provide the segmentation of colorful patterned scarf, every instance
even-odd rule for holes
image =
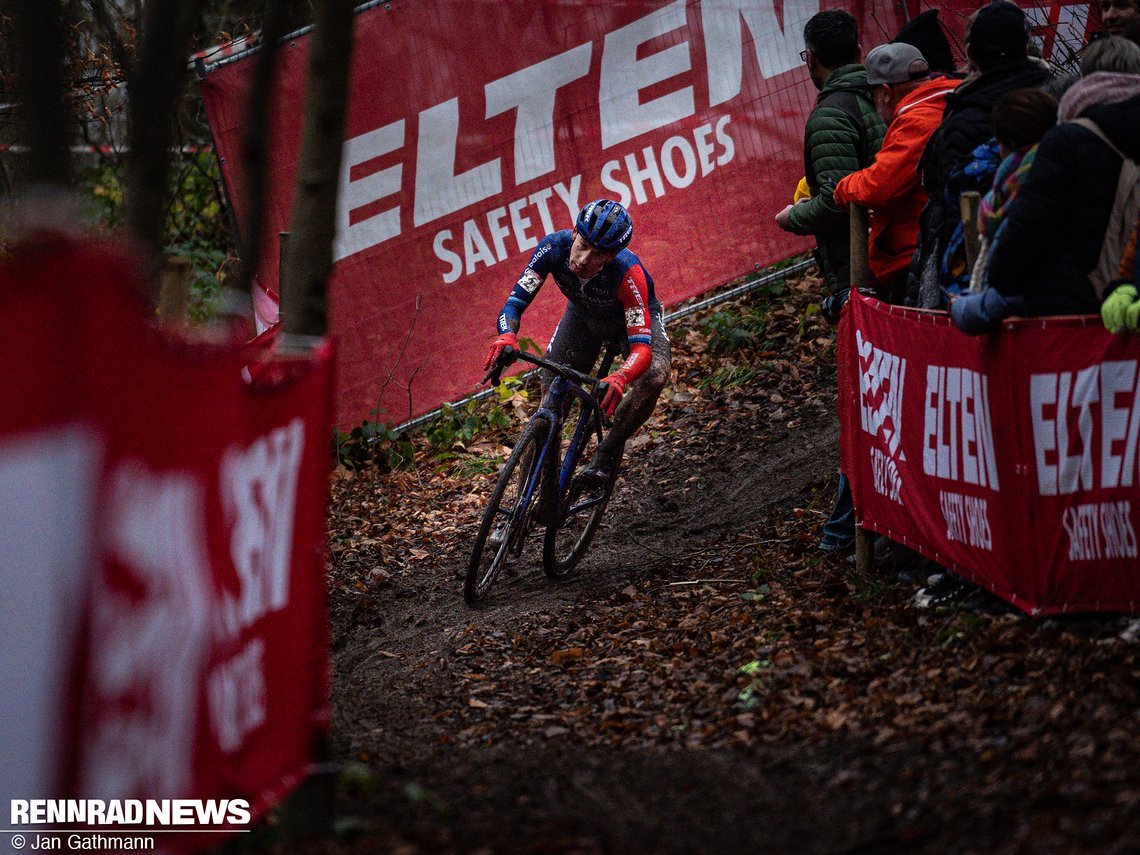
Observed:
[[[1033,162],[1037,148],[1036,144],[1024,151],[1014,151],[1002,160],[994,176],[992,189],[985,195],[979,204],[978,215],[978,226],[981,233],[991,241],[995,238],[998,229],[1003,222],[1010,203],[1016,198],[1022,180]]]

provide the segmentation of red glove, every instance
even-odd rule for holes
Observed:
[[[620,372],[609,375],[602,380],[608,385],[601,403],[601,407],[607,416],[612,416],[623,396],[625,386],[627,381],[622,374]]]
[[[500,335],[493,341],[484,367],[484,371],[490,371],[495,365],[500,355],[507,345],[515,349],[519,348],[517,337],[515,333],[509,331]]]

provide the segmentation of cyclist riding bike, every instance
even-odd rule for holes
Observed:
[[[617,345],[625,359],[621,368],[603,378],[607,386],[601,408],[615,419],[583,477],[601,483],[616,480],[627,439],[649,418],[670,375],[671,348],[664,326],[662,305],[656,298],[653,280],[638,257],[627,248],[633,233],[633,222],[627,210],[617,201],[602,199],[591,202],[580,210],[574,228],[551,233],[540,241],[522,275],[518,279],[498,317],[498,336],[492,344],[484,370],[491,370],[506,345],[517,349],[522,315],[550,274],[569,302],[545,354],[546,358],[586,373],[592,369],[604,344]],[[551,379],[544,372],[542,380],[544,393]]]

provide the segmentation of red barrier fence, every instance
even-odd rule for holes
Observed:
[[[661,300],[673,304],[809,246],[780,232],[772,222],[802,174],[802,125],[817,95],[799,58],[804,22],[820,8],[816,2],[771,5],[753,2],[633,0],[592,4],[545,1],[528,3],[395,0],[357,14],[330,325],[341,357],[336,416],[340,422],[359,423],[379,401],[387,419],[399,422],[474,391],[497,314],[539,237],[570,225],[580,205],[602,195],[617,197],[631,206],[636,228],[633,246],[655,279]],[[296,169],[307,38],[297,38],[283,51],[271,148],[269,236],[286,227]],[[243,97],[254,62],[245,59],[208,69],[201,85],[229,188],[236,186]],[[565,303],[554,287],[547,287],[526,315],[522,333],[545,343]],[[869,44],[882,42],[903,23],[899,9],[853,3]],[[276,283],[277,250],[269,240],[260,281]]]
[[[1140,581],[1136,513],[1140,499],[1140,337],[1108,334],[1096,317],[1008,321],[999,333],[975,338],[959,333],[945,314],[907,310],[859,296],[852,299],[840,327],[840,403],[842,460],[853,486],[857,514],[863,526],[905,544],[1032,614],[1084,611],[1135,611],[1140,605]]]
[[[277,367],[272,385],[243,381],[244,349],[240,344],[205,346],[159,332],[147,323],[136,277],[124,259],[104,249],[55,240],[21,250],[0,269],[0,345],[6,377],[0,388],[0,563],[3,685],[8,689],[1,725],[0,802],[63,795],[100,799],[244,798],[257,816],[299,782],[309,764],[315,737],[326,725],[326,625],[322,571],[332,387],[329,352]]]

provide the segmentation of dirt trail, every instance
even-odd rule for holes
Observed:
[[[744,531],[761,531],[768,513],[813,501],[813,488],[829,496],[836,453],[835,422],[824,418],[768,441],[714,430],[701,441],[709,453],[693,465],[677,467],[668,446],[634,449],[623,485],[607,513],[607,521],[587,559],[566,583],[551,583],[540,570],[541,541],[535,539],[529,564],[517,578],[500,582],[486,606],[473,610],[464,605],[452,571],[466,562],[468,542],[440,551],[438,564],[426,575],[394,578],[369,604],[377,619],[357,618],[337,631],[333,661],[334,723],[340,758],[363,758],[378,773],[381,794],[364,809],[398,836],[432,851],[436,846],[545,851],[753,851],[762,842],[782,850],[828,851],[880,835],[871,819],[852,816],[844,805],[817,804],[823,816],[800,803],[804,793],[817,793],[838,770],[851,762],[877,765],[872,745],[832,747],[811,752],[777,751],[761,756],[721,751],[702,752],[614,751],[572,744],[556,733],[546,744],[454,746],[454,713],[470,703],[456,676],[466,665],[460,650],[474,625],[482,635],[519,632],[534,621],[557,620],[572,607],[607,600],[638,578],[652,577],[659,562],[712,561]]]
[[[421,716],[405,713],[407,701],[426,700],[418,690],[404,696],[400,687],[424,680],[425,661],[452,653],[464,631],[476,623],[482,631],[509,630],[533,612],[555,614],[569,605],[603,599],[648,572],[661,560],[684,561],[760,525],[771,508],[811,500],[811,489],[828,481],[836,465],[836,425],[825,418],[804,431],[757,443],[754,437],[738,437],[730,444],[716,434],[701,440],[710,453],[695,465],[676,467],[668,447],[634,449],[591,551],[570,578],[552,583],[541,571],[541,534],[533,535],[517,577],[500,579],[487,602],[474,610],[464,605],[455,573],[466,565],[471,539],[458,538],[436,553],[435,561],[417,574],[397,575],[368,601],[367,606],[342,623],[334,613],[334,677],[336,710],[383,706],[385,720],[414,722]],[[408,741],[415,752],[425,743],[422,731],[384,727],[384,740]],[[376,750],[376,742],[366,738],[352,749]],[[359,728],[340,726],[337,731],[359,738]],[[473,513],[465,533],[474,532]]]
[[[813,547],[835,486],[834,370],[824,329],[804,320],[803,308],[816,285],[795,284],[787,308],[767,309],[767,339],[745,354],[713,357],[699,322],[675,342],[677,381],[627,456],[627,467],[594,547],[571,579],[554,584],[541,573],[539,538],[519,576],[499,581],[484,608],[466,608],[458,580],[490,481],[421,471],[383,476],[368,472],[335,487],[330,595],[334,755],[357,782],[340,795],[338,810],[363,828],[360,834],[314,844],[304,851],[349,852],[1119,852],[1140,850],[1140,668],[1135,647],[1117,638],[1118,624],[1099,619],[1086,626],[1041,625],[1016,615],[990,617],[952,608],[921,613],[910,602],[913,593],[883,573],[863,578],[842,560],[823,559]],[[733,359],[767,371],[745,387],[700,393],[694,384]]]

